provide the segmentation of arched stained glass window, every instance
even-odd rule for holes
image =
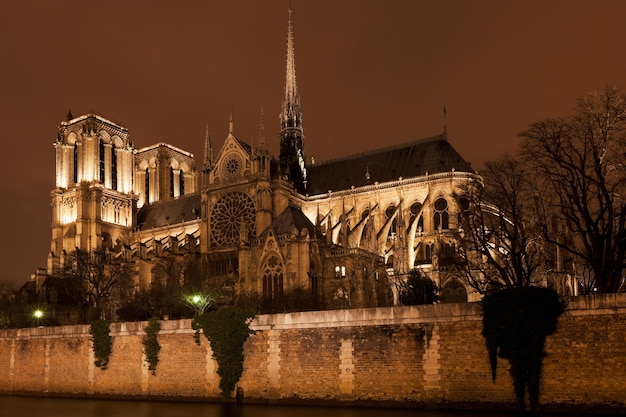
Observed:
[[[283,282],[284,280],[283,267],[277,255],[271,255],[266,262],[263,269],[263,301],[266,306],[272,310],[279,310],[283,303],[284,293]]]
[[[434,226],[435,230],[445,230],[449,229],[449,221],[448,204],[445,198],[440,197],[435,201],[434,208]]]

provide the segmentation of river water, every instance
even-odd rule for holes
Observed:
[[[327,417],[515,417],[515,413],[500,413],[422,410],[412,409],[393,409],[371,408],[258,405],[246,404],[242,405],[187,402],[135,401],[82,399],[49,398],[41,397],[0,396],[0,417],[7,417],[316,417],[320,416]],[[564,414],[557,417],[576,417],[572,414]]]

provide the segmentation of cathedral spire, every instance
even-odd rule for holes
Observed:
[[[302,129],[302,115],[300,103],[300,99],[297,86],[295,62],[295,52],[293,32],[292,15],[293,11],[290,4],[289,11],[287,49],[286,72],[286,79],[285,92],[283,100],[282,113],[281,117],[282,125],[282,129],[291,128]]]
[[[303,192],[306,190],[307,177],[305,164],[304,147],[303,119],[296,79],[295,58],[295,53],[293,32],[292,15],[293,11],[290,3],[288,13],[289,11],[287,46],[286,75],[286,81],[281,115],[280,152],[279,158],[282,175],[292,182],[298,191]]]

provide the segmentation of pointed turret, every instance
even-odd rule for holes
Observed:
[[[265,123],[264,112],[263,108],[261,108],[261,112],[259,120],[259,143],[258,148],[259,152],[261,152],[266,153],[267,151],[266,134],[265,129]]]
[[[206,128],[205,138],[204,155],[204,159],[202,167],[202,171],[205,173],[209,173],[211,171],[213,163],[213,151],[210,138],[209,125],[207,121]]]
[[[297,190],[305,193],[307,180],[305,162],[304,147],[303,119],[296,79],[294,42],[293,38],[292,11],[290,6],[289,13],[287,47],[286,78],[285,92],[283,100],[281,116],[280,153],[279,158],[280,162],[281,174],[287,177],[289,181],[293,183]]]

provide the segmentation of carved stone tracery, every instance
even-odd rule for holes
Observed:
[[[236,191],[225,195],[218,199],[213,207],[210,217],[211,225],[211,243],[218,246],[231,246],[236,245],[239,241],[242,226],[247,227],[251,235],[255,235],[255,209],[253,199],[244,192]]]

